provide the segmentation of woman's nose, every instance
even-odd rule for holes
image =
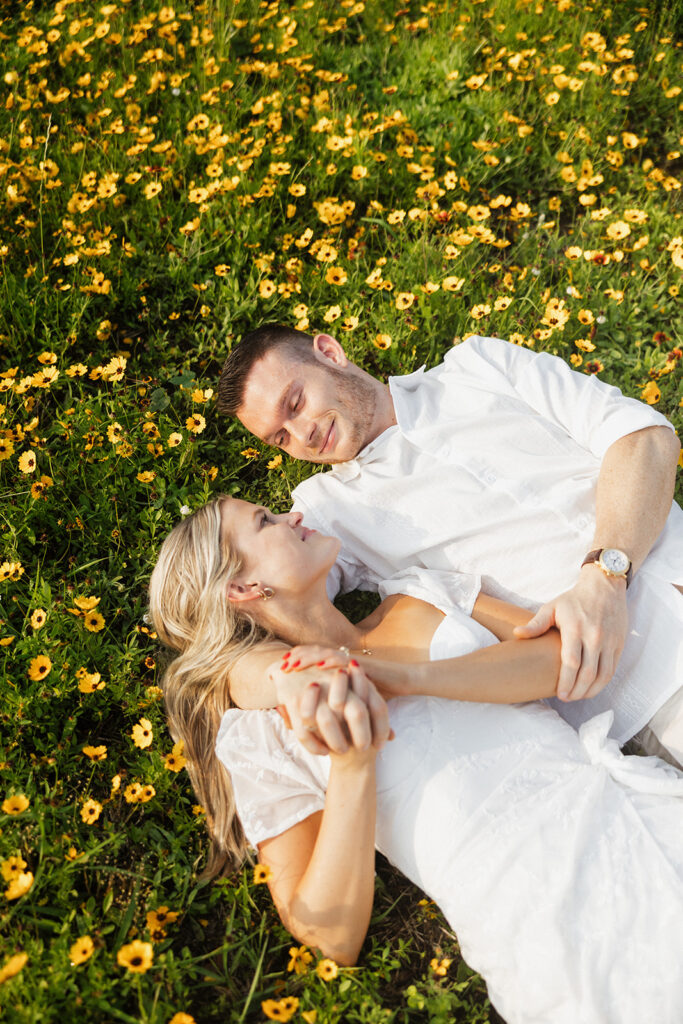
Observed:
[[[292,528],[298,527],[301,523],[303,519],[303,514],[298,511],[291,510],[288,514],[288,523]]]

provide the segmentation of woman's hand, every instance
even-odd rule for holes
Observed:
[[[309,648],[303,664],[301,658],[290,656],[272,664],[269,670],[269,676],[276,689],[280,713],[305,748],[313,754],[345,753],[352,748],[363,751],[373,747],[378,751],[389,738],[393,738],[390,728],[386,703],[355,660],[349,660],[340,652],[334,652],[333,665],[321,667],[319,653],[326,652],[330,658],[329,648]],[[337,667],[340,663],[349,661],[345,667]],[[317,662],[309,664],[314,656]]]
[[[420,694],[420,666],[409,663],[387,661],[371,656],[357,654],[353,659],[365,672],[375,685],[381,696],[387,699],[391,697]],[[321,668],[346,667],[351,661],[350,657],[344,650],[316,645],[300,645],[293,648],[283,659],[284,672],[299,672],[313,668]],[[335,712],[339,712],[344,699],[344,695],[340,687],[330,698],[330,703]]]

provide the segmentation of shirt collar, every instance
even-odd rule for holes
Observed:
[[[424,365],[417,370],[410,374],[396,377],[390,377],[388,383],[394,407],[396,422],[400,430],[405,434],[414,427],[419,404],[415,399],[415,394],[423,382],[425,369]]]
[[[380,457],[382,449],[394,432],[398,429],[404,432],[411,423],[410,409],[408,405],[411,395],[421,382],[426,367],[422,366],[411,374],[395,377],[390,377],[388,383],[393,401],[396,420],[396,424],[389,427],[360,451],[355,458],[332,466],[331,472],[341,482],[346,482],[358,476],[363,467],[370,464]]]
[[[368,465],[381,457],[383,448],[397,428],[393,425],[386,429],[376,438],[363,448],[354,459],[333,465],[330,471],[340,482],[345,482],[356,477],[364,466]]]

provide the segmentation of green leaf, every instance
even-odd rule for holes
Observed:
[[[149,409],[153,412],[160,412],[166,409],[170,403],[170,398],[164,388],[159,387],[152,392]]]

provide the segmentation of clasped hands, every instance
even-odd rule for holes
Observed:
[[[342,651],[315,645],[302,645],[293,648],[269,666],[268,675],[276,690],[279,712],[306,750],[313,754],[343,754],[353,748],[357,750],[380,749],[394,735],[390,727],[386,702],[355,659],[351,659]]]

